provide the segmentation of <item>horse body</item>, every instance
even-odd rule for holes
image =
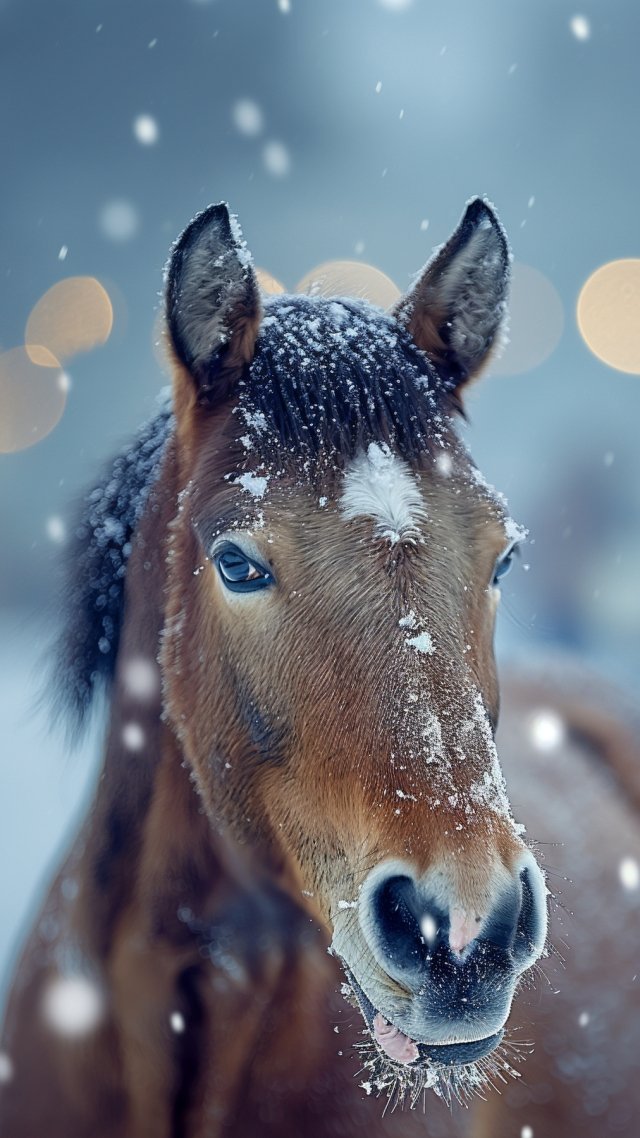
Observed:
[[[493,740],[499,702],[491,638],[500,577],[521,534],[473,465],[454,428],[461,390],[491,351],[503,312],[509,264],[504,236],[490,208],[474,201],[454,235],[390,317],[354,301],[278,297],[262,311],[247,252],[225,207],[212,207],[191,224],[172,252],[167,281],[167,315],[175,377],[172,415],[165,409],[92,495],[72,553],[79,572],[63,647],[59,689],[82,715],[101,679],[110,685],[110,716],[104,768],[89,819],[45,906],[22,962],[7,1015],[7,1047],[16,1071],[0,1099],[0,1120],[9,1138],[109,1138],[319,1135],[457,1134],[471,1118],[451,1117],[436,1097],[465,1097],[512,1068],[500,1046],[515,989],[542,951],[547,930],[543,877],[511,814]],[[414,1104],[429,1094],[428,1113],[382,1112],[376,1094]],[[351,1011],[337,990],[346,977]]]

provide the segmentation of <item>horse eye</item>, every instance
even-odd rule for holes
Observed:
[[[242,592],[254,591],[271,585],[275,579],[269,571],[255,562],[234,545],[227,545],[215,554],[214,560],[220,576],[225,586],[231,591]]]
[[[514,557],[519,551],[519,544],[515,541],[497,560],[494,570],[492,585],[494,587],[498,586],[501,580],[505,577],[512,567]]]

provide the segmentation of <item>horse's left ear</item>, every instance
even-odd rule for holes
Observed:
[[[195,217],[175,243],[169,261],[166,274],[166,313],[168,329],[176,356],[188,371],[196,387],[198,403],[211,406],[226,399],[252,356],[261,315],[258,285],[252,268],[250,255],[243,240],[236,218],[230,214],[226,203],[210,206]]]
[[[493,210],[482,199],[474,199],[468,205],[462,220],[450,239],[429,261],[412,288],[398,303],[395,309],[395,317],[407,327],[417,345],[429,355],[449,390],[458,390],[483,366],[496,342],[506,311],[510,255],[505,233]]]

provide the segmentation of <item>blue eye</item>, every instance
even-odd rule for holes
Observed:
[[[497,587],[502,579],[507,575],[512,566],[514,557],[519,551],[519,543],[514,542],[497,560],[492,581],[492,586]]]
[[[229,543],[224,546],[215,553],[214,560],[222,581],[229,590],[236,592],[247,592],[256,591],[272,585],[274,581],[272,574],[261,565],[251,559],[238,547]]]

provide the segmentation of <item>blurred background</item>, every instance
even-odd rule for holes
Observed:
[[[506,586],[498,639],[501,660],[575,657],[631,692],[639,679],[640,469],[640,237],[637,220],[640,8],[635,0],[592,0],[583,9],[563,0],[448,0],[68,0],[0,0],[0,115],[2,119],[0,366],[0,849],[1,881],[0,967],[6,960],[54,850],[58,850],[95,777],[99,730],[72,755],[35,706],[43,673],[42,651],[54,631],[56,567],[69,528],[69,506],[106,460],[150,413],[167,378],[158,346],[162,269],[171,243],[195,211],[224,198],[238,214],[256,263],[289,290],[324,261],[350,261],[349,286],[376,299],[404,290],[436,245],[450,235],[469,196],[485,193],[495,204],[510,236],[515,260],[510,344],[469,399],[469,444],[480,469],[508,496],[513,515],[530,529],[531,541]]]

